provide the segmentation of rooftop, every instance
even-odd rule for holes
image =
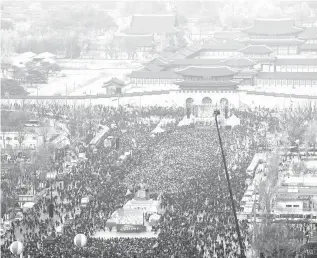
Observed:
[[[299,176],[295,176],[285,177],[283,180],[282,185],[294,185],[311,186],[316,186],[317,188],[317,176],[313,175],[301,175]],[[317,192],[316,193],[317,195]]]
[[[243,32],[248,33],[246,34],[261,35],[294,35],[298,34],[303,30],[300,28],[298,28],[294,26],[294,21],[291,19],[257,19],[254,21],[254,25],[250,27],[243,30]]]
[[[279,79],[283,80],[287,79],[292,80],[290,79],[305,80],[316,80],[317,78],[317,73],[315,72],[259,72],[258,75],[258,79]]]
[[[317,44],[304,44],[300,46],[300,49],[303,50],[317,50]]]
[[[126,44],[130,46],[139,47],[144,47],[153,46],[154,44],[154,40],[153,35],[118,35],[114,37],[114,42],[118,44]]]
[[[146,65],[153,64],[160,66],[165,66],[169,63],[167,59],[161,56],[159,56],[155,58],[148,62]]]
[[[232,76],[237,73],[236,71],[230,68],[225,66],[205,67],[203,67],[191,66],[187,68],[179,71],[177,73],[183,76],[188,76],[207,77],[217,77]]]
[[[250,45],[246,47],[239,50],[239,52],[246,54],[271,54],[274,50],[270,48],[265,45]]]
[[[282,196],[281,194],[290,195],[295,195],[293,196],[302,195],[317,195],[317,187],[300,187],[293,189],[286,186],[282,186],[277,189],[277,195],[278,193],[279,197],[283,197]],[[295,189],[294,190],[294,191],[291,190]],[[296,190],[297,189],[299,190]]]
[[[246,45],[245,46],[244,42],[235,40],[229,40],[225,43],[219,43],[215,42],[210,44],[204,44],[202,47],[203,50],[237,50],[245,47]]]
[[[224,65],[231,67],[247,67],[254,66],[257,62],[254,61],[246,57],[240,56],[234,56],[236,57],[231,57],[227,59],[220,62],[223,66]]]
[[[317,58],[316,56],[314,57],[313,58],[300,55],[299,56],[295,56],[283,57],[277,56],[277,57],[274,63],[276,64],[274,65],[317,65]]]
[[[303,32],[301,32],[298,36],[299,39],[305,39],[303,40],[312,39],[317,39],[317,27],[307,27],[309,28],[305,28]]]
[[[133,15],[131,21],[130,28],[125,31],[125,33],[130,34],[152,34],[156,33],[160,34],[171,33],[176,33],[177,29],[175,28],[176,18],[174,15]]]
[[[207,59],[177,59],[171,62],[170,65],[175,66],[189,66],[210,65],[216,65],[220,63],[223,59],[224,58],[209,58]]]
[[[259,45],[274,46],[278,46],[282,44],[289,45],[299,45],[304,43],[305,41],[297,39],[293,38],[295,39],[249,39],[243,40],[244,43],[250,45]]]
[[[197,89],[214,88],[219,87],[224,90],[225,89],[235,89],[238,84],[238,82],[232,80],[224,81],[213,81],[209,80],[195,81],[188,81],[184,80],[186,81],[178,81],[173,83],[176,84],[180,86],[182,88],[190,88],[194,87]]]
[[[239,31],[218,31],[214,33],[214,37],[220,39],[233,39],[231,40],[238,38],[241,34],[241,32]]]
[[[103,88],[106,87],[114,85],[121,86],[121,87],[125,86],[125,82],[117,78],[113,78],[111,79],[106,82],[104,82]]]
[[[186,47],[182,49],[181,49],[169,57],[170,60],[179,59],[183,59],[187,58],[201,50],[201,46],[199,45],[191,45]]]
[[[131,75],[129,76],[132,78],[143,78],[160,79],[180,79],[181,77],[181,76],[173,72],[169,71],[162,71],[158,72],[148,71],[132,71]]]

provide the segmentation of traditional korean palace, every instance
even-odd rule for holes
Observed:
[[[213,104],[220,104],[220,99],[227,99],[229,103],[233,105],[237,103],[238,93],[246,89],[259,89],[264,88],[273,92],[280,90],[311,88],[317,89],[317,27],[297,27],[292,19],[256,19],[252,26],[238,31],[225,31],[215,32],[213,36],[203,40],[200,44],[194,44],[175,52],[164,52],[150,62],[143,64],[142,68],[129,74],[131,88],[140,91],[169,90],[177,93],[185,102],[190,99],[196,104],[202,104],[203,99],[209,98]]]
[[[167,43],[166,40],[171,36],[175,35],[179,31],[177,21],[175,15],[133,15],[130,23],[130,27],[122,31],[121,38],[130,42],[132,37],[133,41],[133,44],[144,49],[145,52],[152,49],[154,44],[157,50],[161,50],[165,48]]]

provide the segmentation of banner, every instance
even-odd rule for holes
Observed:
[[[136,225],[122,224],[118,224],[117,227],[117,232],[130,233],[137,233],[146,232],[146,227],[142,225]]]

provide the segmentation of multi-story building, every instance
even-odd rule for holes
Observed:
[[[294,21],[291,19],[276,19],[272,20],[264,19],[258,19],[254,21],[253,26],[245,29],[242,31],[247,35],[247,39],[242,40],[244,43],[250,45],[265,45],[273,49],[276,55],[295,55],[300,53],[300,46],[306,41],[298,39],[298,35],[304,30],[294,26]]]
[[[202,71],[208,68],[225,67],[235,71],[232,79],[236,84],[236,90],[240,92],[264,90],[272,92],[289,93],[290,88],[295,92],[301,89],[307,92],[316,89],[317,83],[317,58],[314,54],[316,33],[316,27],[302,28],[296,27],[292,19],[257,19],[252,26],[239,32],[219,32],[197,44],[190,45],[174,53],[162,53],[159,57],[144,65],[144,69],[140,71],[135,71],[130,75],[132,88],[137,87],[149,91],[154,87],[161,85],[165,90],[178,90],[178,95],[183,97],[184,101],[189,98],[197,99],[194,95],[206,93],[200,88],[195,89],[197,82],[187,81],[185,85],[192,84],[191,89],[185,89],[180,86],[184,83],[179,83],[179,71],[192,67]],[[199,100],[204,98],[203,94],[198,96]],[[212,87],[211,81],[205,83]]]
[[[129,28],[122,32],[128,35],[133,35],[136,37],[140,36],[149,35],[153,36],[154,41],[156,44],[158,50],[163,50],[167,45],[168,36],[172,36],[178,33],[176,17],[175,15],[133,15]]]

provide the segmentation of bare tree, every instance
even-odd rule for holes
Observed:
[[[278,179],[279,167],[280,158],[277,152],[274,152],[267,162],[267,170],[266,179],[259,184],[259,202],[261,210],[263,211],[265,215],[270,214],[271,212],[272,204],[272,200],[276,191],[277,183]]]
[[[254,230],[254,234],[253,247],[257,253],[257,258],[261,254],[267,257],[278,257],[276,258],[292,257],[297,250],[298,252],[302,244],[303,234],[299,230],[295,230],[291,225],[285,222],[277,223],[273,223],[265,218],[263,222],[255,226]]]
[[[314,120],[308,125],[306,131],[304,135],[304,140],[306,148],[306,156],[308,152],[309,145],[312,145],[315,153],[315,151],[317,140],[317,120]]]

